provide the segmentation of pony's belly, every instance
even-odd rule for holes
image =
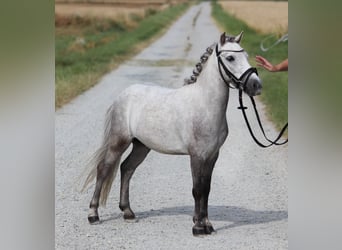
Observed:
[[[160,153],[166,154],[170,154],[183,155],[188,154],[188,150],[185,146],[184,144],[177,140],[170,138],[164,138],[157,140],[152,140],[156,138],[151,137],[137,136],[137,139],[143,143],[146,146],[151,149]]]
[[[189,153],[187,151],[180,149],[162,148],[151,148],[154,150],[158,152],[163,154],[178,155],[188,155]]]

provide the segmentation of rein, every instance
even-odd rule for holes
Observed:
[[[284,133],[288,126],[288,123],[285,125],[275,140],[270,140],[266,135],[259,116],[254,98],[251,95],[250,97],[257,119],[260,128],[264,137],[270,144],[266,145],[262,143],[256,138],[250,125],[246,114],[245,109],[248,109],[243,104],[242,94],[246,83],[251,75],[251,74],[255,73],[258,75],[257,69],[253,67],[248,69],[238,78],[225,66],[220,56],[221,52],[225,51],[236,52],[242,52],[245,50],[226,50],[218,51],[218,44],[216,47],[216,55],[218,60],[218,64],[219,72],[223,81],[227,84],[229,88],[238,88],[239,90],[239,102],[240,106],[237,108],[241,110],[244,118],[248,129],[252,137],[257,144],[261,147],[266,148],[275,145],[277,146],[282,145],[288,142],[288,139],[282,142],[278,142]],[[222,72],[222,68],[228,77],[235,83],[234,87],[231,86],[230,82],[226,80]],[[244,77],[246,79],[243,81]]]
[[[288,142],[288,139],[282,142],[278,143],[278,142],[284,133],[288,126],[288,123],[284,126],[279,134],[275,140],[270,140],[266,135],[260,119],[260,117],[257,110],[256,105],[254,98],[250,96],[251,101],[253,105],[259,126],[264,136],[264,138],[271,144],[266,145],[260,142],[255,136],[248,121],[247,115],[246,114],[245,109],[247,109],[248,108],[243,105],[242,94],[243,90],[239,88],[239,102],[240,106],[238,108],[239,110],[240,108],[242,112],[247,126],[250,133],[255,142],[261,147],[266,148],[275,145],[277,146],[282,145]]]

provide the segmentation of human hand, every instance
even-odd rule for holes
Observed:
[[[266,59],[264,57],[256,55],[255,59],[257,63],[257,67],[258,66],[262,67],[271,72],[277,71],[276,67],[272,64]]]

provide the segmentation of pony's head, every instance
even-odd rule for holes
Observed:
[[[241,40],[243,35],[243,31],[237,36],[228,36],[224,33],[221,35],[220,40],[216,47],[216,54],[218,61],[218,66],[219,70],[222,80],[230,86],[232,84],[235,88],[244,89],[242,90],[250,96],[260,95],[262,87],[260,78],[258,77],[257,70],[250,65],[248,61],[248,55],[240,45]]]

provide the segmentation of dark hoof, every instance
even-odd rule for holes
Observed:
[[[123,216],[125,220],[133,220],[135,219],[135,215],[133,211],[129,208],[131,207],[126,207],[120,206],[120,208],[123,212]]]
[[[205,228],[205,233],[207,234],[211,234],[212,232],[216,232],[215,231],[213,227],[214,226],[207,226],[203,227]]]
[[[124,215],[123,216],[125,220],[134,220],[135,218],[135,214],[131,212],[124,212]]]
[[[88,217],[88,220],[90,224],[98,224],[99,222],[99,216],[90,216],[92,217]]]
[[[135,215],[133,214],[134,215],[130,214],[126,215],[128,214],[124,214],[124,216],[123,216],[125,220],[134,220],[135,219]]]
[[[204,227],[199,227],[195,226],[192,228],[192,232],[194,236],[205,235],[206,233],[206,231]]]
[[[193,235],[195,236],[202,235],[207,235],[212,233],[215,232],[214,228],[211,226],[204,226],[202,227],[198,226],[194,226],[192,230],[193,231]]]

